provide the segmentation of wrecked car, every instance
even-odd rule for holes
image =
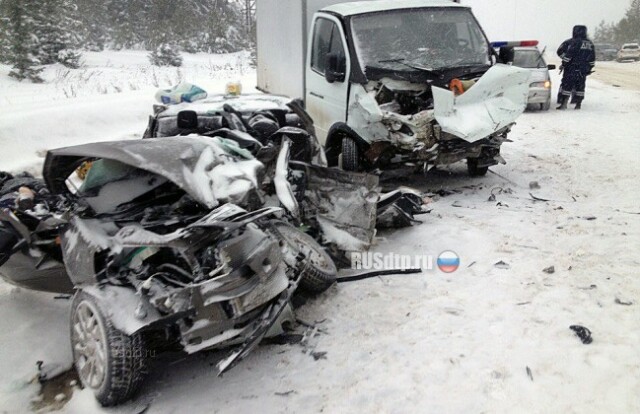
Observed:
[[[437,0],[412,0],[346,1],[336,5],[334,1],[263,0],[257,6],[258,31],[257,35],[258,87],[265,92],[303,98],[306,109],[315,122],[318,138],[325,148],[329,166],[339,165],[348,171],[370,171],[404,167],[414,171],[426,171],[435,166],[451,164],[466,159],[469,173],[474,176],[485,174],[490,166],[505,162],[499,153],[514,122],[526,107],[530,74],[527,70],[507,65],[501,54],[494,51],[470,8],[451,1]]]
[[[184,137],[203,135],[232,139],[262,162],[269,171],[266,175],[267,181],[263,187],[267,204],[277,196],[278,205],[286,209],[292,222],[306,224],[319,242],[328,249],[337,262],[344,260],[343,252],[367,250],[374,236],[376,228],[405,227],[417,222],[413,216],[421,213],[422,202],[411,202],[416,196],[410,191],[396,191],[391,198],[378,193],[378,177],[371,174],[346,171],[335,168],[328,168],[325,154],[316,137],[317,133],[314,122],[298,100],[291,100],[285,97],[266,94],[219,94],[195,101],[168,105],[154,105],[154,114],[150,116],[144,138],[159,138],[179,135]]]
[[[236,345],[232,353],[218,364],[219,373],[225,372],[247,355],[264,337],[281,333],[283,323],[292,321],[290,299],[299,286],[315,293],[327,289],[335,280],[336,268],[331,258],[313,238],[285,221],[286,211],[279,207],[263,207],[261,188],[265,166],[232,139],[213,136],[96,143],[48,151],[43,171],[44,180],[33,193],[32,203],[21,203],[21,194],[37,186],[32,181],[14,184],[6,191],[0,221],[4,257],[0,270],[2,278],[23,287],[56,292],[75,293],[71,313],[71,340],[74,363],[83,385],[92,390],[102,405],[114,405],[131,398],[143,379],[153,341],[175,342],[187,353]]]

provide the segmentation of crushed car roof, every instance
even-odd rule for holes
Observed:
[[[400,9],[407,9],[433,7],[452,7],[469,9],[470,7],[461,5],[449,0],[377,0],[375,1],[362,1],[338,4],[324,8],[321,11],[331,12],[343,16],[347,16],[370,13]]]
[[[228,201],[235,202],[237,198],[243,198],[250,188],[258,188],[257,176],[263,165],[234,142],[216,137],[189,136],[127,141],[99,142],[52,150],[47,153],[43,171],[43,176],[52,194],[67,192],[66,180],[78,165],[74,161],[99,158],[115,160],[127,165],[163,176],[177,185],[197,201],[211,208]],[[236,182],[233,186],[229,185],[232,180]],[[237,183],[242,180],[243,186]]]

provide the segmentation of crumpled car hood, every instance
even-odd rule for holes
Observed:
[[[529,70],[507,65],[499,64],[489,69],[470,89],[460,96],[455,96],[452,91],[436,87],[432,88],[434,100],[434,116],[444,132],[454,135],[471,143],[488,137],[513,123],[525,110],[527,103],[529,88],[529,79],[531,75]]]
[[[223,203],[230,202],[240,204],[251,190],[257,190],[259,185],[258,178],[264,166],[234,142],[217,137],[211,138],[195,136],[173,137],[154,139],[94,143],[52,150],[48,152],[43,171],[43,175],[48,186],[52,193],[62,193],[66,191],[65,180],[77,166],[72,162],[80,158],[102,158],[115,160],[128,165],[163,176],[177,185],[196,200],[209,208],[213,208]]]

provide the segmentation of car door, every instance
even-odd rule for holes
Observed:
[[[319,15],[314,18],[312,35],[309,41],[306,74],[306,93],[305,100],[307,112],[313,117],[318,139],[324,145],[327,137],[327,133],[331,126],[337,122],[346,122],[349,85],[350,59],[346,45],[346,38],[340,21],[332,15]],[[341,63],[339,71],[344,73],[344,79],[331,82],[326,79],[327,69],[327,59],[331,55],[338,55]]]

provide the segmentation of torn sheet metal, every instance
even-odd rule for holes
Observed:
[[[382,195],[378,203],[377,212],[376,228],[380,229],[384,229],[408,227],[422,222],[414,218],[416,215],[428,213],[422,207],[424,203],[422,196],[419,192],[408,188],[401,188],[396,190]]]
[[[479,79],[477,83],[463,94],[456,97],[452,91],[436,87],[432,88],[434,100],[434,114],[437,121],[444,132],[451,134],[472,143],[485,138],[510,125],[525,111],[528,97],[530,70],[499,64],[492,67]]]
[[[378,184],[378,177],[370,174],[348,172],[333,168],[319,167],[300,163],[295,166],[304,170],[306,174],[306,186],[303,204],[304,212],[310,212],[308,219],[316,219],[321,229],[325,242],[334,244],[340,249],[346,251],[353,251],[366,249],[370,245],[375,234],[375,224],[378,195],[376,188]]]

